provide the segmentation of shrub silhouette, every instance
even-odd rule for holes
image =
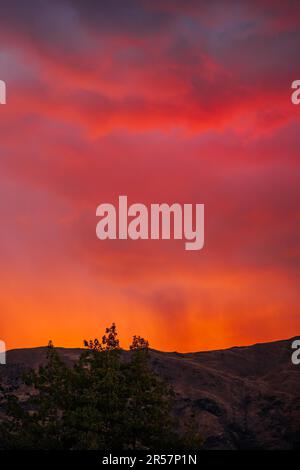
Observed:
[[[178,427],[171,413],[174,395],[170,387],[152,371],[149,362],[149,343],[139,336],[134,336],[129,352],[125,353],[120,349],[116,327],[113,323],[106,331],[101,341],[97,339],[84,342],[86,348],[72,367],[68,367],[60,357],[53,344],[49,342],[46,361],[37,371],[28,371],[24,376],[24,383],[29,386],[31,391],[27,399],[22,401],[9,391],[5,392],[5,400],[7,417],[0,427],[0,447],[7,449],[68,449],[109,450],[193,448],[198,447],[200,443],[197,433],[180,436],[176,431]]]

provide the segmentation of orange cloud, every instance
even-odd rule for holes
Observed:
[[[51,3],[32,0],[25,3],[15,0],[6,6],[0,19],[0,72],[8,87],[8,105],[0,107],[1,171],[0,175],[1,259],[1,335],[10,348],[44,344],[51,338],[55,344],[80,346],[83,337],[93,337],[112,321],[117,322],[126,347],[134,333],[146,336],[154,348],[183,351],[223,347],[292,336],[298,333],[299,225],[299,109],[290,103],[290,84],[297,76],[297,48],[299,32],[290,3],[255,1],[236,9],[235,2],[229,2],[225,11],[223,2],[159,2],[119,2],[118,8],[76,0]],[[120,194],[127,194],[131,202],[204,203],[206,208],[205,249],[197,254],[183,251],[181,242],[117,241],[100,242],[95,235],[95,208],[102,202],[115,202]]]

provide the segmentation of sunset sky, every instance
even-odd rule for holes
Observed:
[[[117,0],[112,1],[72,0],[11,0],[0,5],[0,78],[7,84],[7,104],[0,107],[0,337],[9,348],[45,345],[51,338],[56,346],[81,346],[83,339],[102,335],[103,328],[116,321],[123,347],[127,347],[132,334],[144,335],[155,349],[186,351],[220,348],[291,337],[300,333],[299,259],[300,203],[299,132],[300,106],[291,104],[291,82],[300,78],[300,2],[268,0],[241,1]],[[205,248],[199,251],[184,251],[183,241],[101,241],[96,238],[96,207],[103,202],[117,203],[120,194],[126,194],[130,203],[205,203]]]

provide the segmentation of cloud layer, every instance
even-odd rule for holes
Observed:
[[[7,105],[0,107],[0,154],[1,277],[0,316],[1,335],[11,347],[45,344],[51,338],[56,344],[80,345],[83,337],[93,336],[111,321],[116,321],[126,344],[134,333],[145,335],[153,347],[186,351],[277,339],[299,334],[299,207],[299,109],[290,102],[290,83],[297,78],[300,37],[299,7],[293,2],[258,0],[253,2],[189,1],[130,1],[12,0],[0,9],[0,78],[6,81],[8,90]],[[206,248],[198,253],[184,251],[181,242],[99,242],[95,235],[95,209],[102,202],[116,202],[119,194],[127,194],[131,202],[173,202],[206,203]]]

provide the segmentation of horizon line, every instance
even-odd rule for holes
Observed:
[[[183,352],[174,350],[173,351],[161,350],[149,347],[149,350],[156,352],[170,354],[186,354],[184,355],[193,354],[211,352],[223,351],[240,348],[239,349],[252,347],[260,345],[270,344],[282,342],[287,342],[292,341],[295,339],[300,338],[300,333],[299,335],[295,335],[289,338],[286,338],[268,341],[264,341],[238,346],[232,346],[225,348],[204,350],[190,351]],[[46,345],[42,346],[24,347],[8,349],[6,353],[17,351],[37,349],[46,349],[49,347]],[[86,350],[89,348],[79,347],[74,347],[56,346],[52,346],[56,349],[77,350]],[[130,350],[125,348],[120,347],[120,350],[130,352]]]

